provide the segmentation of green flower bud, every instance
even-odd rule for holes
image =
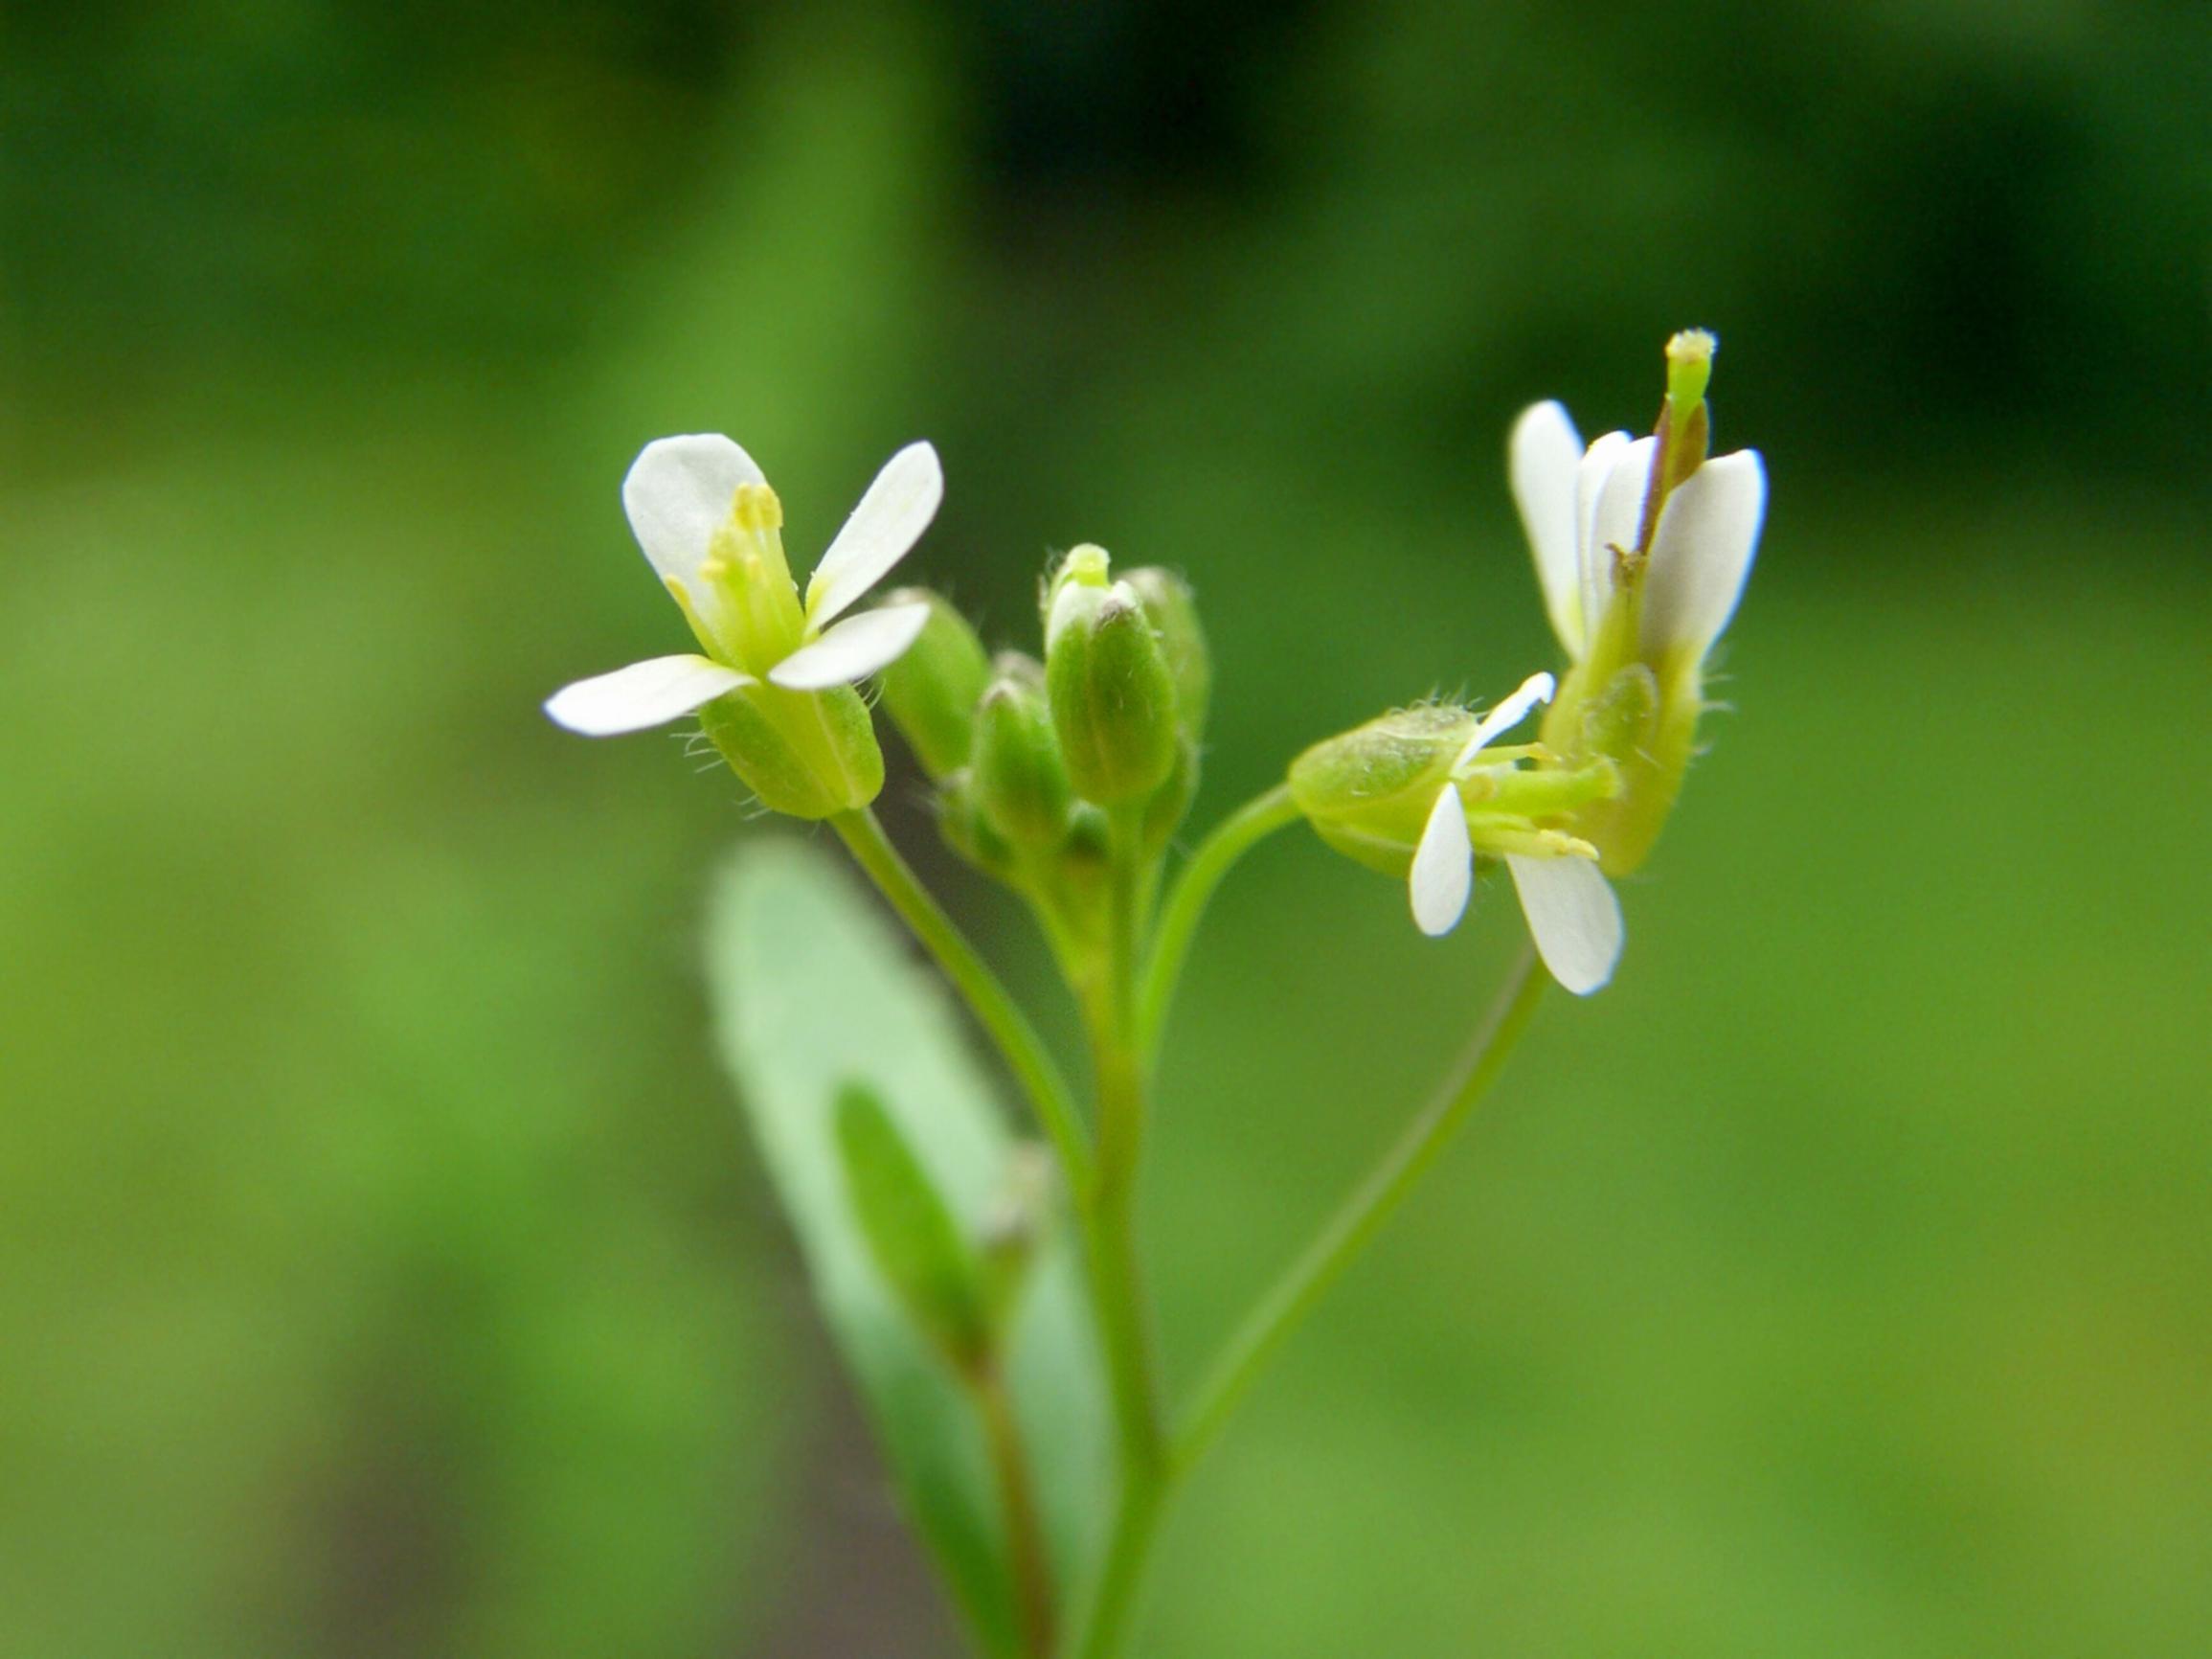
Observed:
[[[795,692],[755,681],[711,701],[697,712],[703,729],[743,784],[771,810],[813,821],[869,805],[882,789],[885,766],[867,704],[853,688],[841,686],[819,692]]]
[[[1185,735],[1194,742],[1202,737],[1210,695],[1210,658],[1192,590],[1181,577],[1161,567],[1141,567],[1127,573],[1126,581],[1138,593],[1160,639],[1175,688],[1178,722]]]
[[[935,781],[966,764],[971,755],[976,706],[990,679],[990,669],[982,644],[964,617],[943,597],[925,589],[908,588],[886,595],[886,603],[927,603],[931,612],[914,645],[879,673],[883,707],[907,740],[926,773]]]
[[[1047,678],[1050,712],[1074,786],[1081,797],[1109,807],[1140,802],[1166,782],[1177,758],[1177,728],[1174,685],[1162,645],[1135,589],[1123,581],[1106,589],[1072,581],[1060,587],[1047,625]]]
[[[1036,852],[1054,850],[1066,839],[1072,798],[1068,772],[1043,690],[1030,666],[1018,662],[992,681],[978,708],[971,775],[975,800],[984,822],[1018,848]]]
[[[1013,880],[1020,866],[1014,847],[984,817],[978,799],[972,768],[961,768],[940,781],[937,800],[939,832],[946,845],[967,863],[1002,880]]]
[[[1397,877],[1405,877],[1430,814],[1456,759],[1478,722],[1471,712],[1453,705],[1426,704],[1388,714],[1352,731],[1312,746],[1292,762],[1288,780],[1294,800],[1325,843],[1366,866]]]

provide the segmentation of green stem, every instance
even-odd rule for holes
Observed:
[[[1095,1181],[1086,1199],[1093,1293],[1116,1411],[1120,1484],[1108,1550],[1070,1651],[1085,1659],[1108,1659],[1119,1647],[1165,1495],[1166,1438],[1134,1231],[1134,1201],[1147,1113],[1143,1069],[1135,1035],[1135,984],[1145,876],[1141,813],[1117,813],[1112,840],[1110,962],[1102,994],[1086,1000],[1098,1089],[1098,1151]]]
[[[1409,1194],[1496,1079],[1534,1014],[1548,980],[1537,967],[1534,948],[1524,947],[1451,1080],[1416,1119],[1238,1329],[1198,1390],[1174,1444],[1170,1463],[1178,1479],[1204,1455],[1277,1350]]]
[[[1255,845],[1300,815],[1286,784],[1259,795],[1215,827],[1185,865],[1172,887],[1143,974],[1137,1017],[1140,1051],[1148,1060],[1157,1051],[1185,960],[1205,911],[1214,892],[1230,869]]]
[[[971,1376],[971,1391],[982,1420],[1004,1517],[1023,1655],[1044,1659],[1052,1652],[1054,1613],[1052,1586],[1030,1467],[1002,1365],[994,1359]]]
[[[1001,981],[918,880],[885,832],[872,809],[864,807],[828,819],[861,866],[955,985],[1030,1099],[1072,1187],[1081,1192],[1093,1178],[1090,1144],[1067,1084],[1035,1031]]]

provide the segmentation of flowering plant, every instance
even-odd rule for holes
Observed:
[[[631,525],[702,650],[648,660],[555,693],[550,717],[586,736],[636,731],[688,715],[765,807],[830,826],[959,993],[1028,1101],[1042,1144],[1010,1135],[936,1000],[846,890],[788,849],[748,855],[718,898],[714,948],[728,1053],[828,1317],[873,1409],[896,1480],[984,1652],[1100,1659],[1122,1651],[1162,1511],[1287,1336],[1410,1192],[1497,1077],[1551,981],[1589,996],[1614,974],[1625,934],[1613,882],[1647,858],[1696,750],[1707,660],[1748,580],[1765,507],[1764,467],[1753,451],[1708,459],[1710,335],[1691,330],[1669,341],[1667,393],[1651,437],[1609,433],[1586,446],[1556,402],[1524,413],[1509,441],[1510,478],[1565,670],[1535,672],[1487,713],[1435,700],[1394,711],[1303,751],[1278,784],[1227,816],[1165,881],[1172,842],[1197,790],[1211,664],[1194,596],[1181,578],[1080,545],[1058,561],[1042,591],[1042,656],[988,652],[971,625],[942,597],[911,588],[852,610],[927,530],[943,490],[937,452],[918,443],[892,457],[800,592],[781,550],[782,507],[747,453],[725,437],[671,437],[646,446],[622,488]],[[1246,851],[1300,819],[1330,848],[1406,883],[1416,926],[1437,936],[1462,920],[1485,862],[1509,874],[1531,937],[1435,1098],[1233,1335],[1179,1414],[1162,1401],[1134,1228],[1155,1056],[1180,971],[1214,890]],[[932,786],[947,845],[1027,903],[1079,1008],[1090,1044],[1088,1111],[1012,994],[916,876],[872,812],[885,774],[872,711],[854,687],[870,679]],[[1505,741],[1542,709],[1533,740]]]

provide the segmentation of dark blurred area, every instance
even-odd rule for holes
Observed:
[[[952,1652],[953,1631],[901,1535],[703,1031],[695,911],[716,854],[770,826],[658,738],[590,746],[549,728],[535,702],[561,681],[683,645],[619,512],[621,470],[651,436],[725,429],[764,462],[806,560],[899,442],[935,439],[950,492],[912,568],[1024,645],[1046,550],[1086,539],[1191,576],[1214,636],[1219,711],[1198,824],[1266,785],[1303,744],[1439,687],[1491,696],[1552,659],[1501,466],[1513,413],[1558,395],[1590,433],[1649,421],[1672,329],[1719,330],[1718,439],[1766,453],[1775,499],[1710,756],[1629,909],[1630,949],[1614,989],[1548,1011],[1493,1113],[1290,1353],[1170,1530],[1147,1654],[2193,1655],[2212,1626],[2212,1044],[2205,1035],[2212,500],[2200,445],[2212,404],[2212,8],[2185,4],[1494,5],[386,4],[18,7],[0,64],[0,1652],[34,1658]],[[1185,1380],[1453,1053],[1517,923],[1498,898],[1447,947],[1412,938],[1396,893],[1293,834],[1226,893],[1172,1037],[1147,1234],[1172,1375]],[[941,853],[894,755],[892,827],[1063,1031],[1036,942]]]

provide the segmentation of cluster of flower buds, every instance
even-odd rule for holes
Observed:
[[[1668,387],[1655,434],[1639,441],[1614,431],[1585,447],[1559,403],[1539,403],[1519,418],[1509,446],[1511,481],[1553,627],[1569,662],[1563,683],[1539,672],[1485,716],[1444,703],[1396,712],[1306,751],[1290,769],[1293,797],[1325,842],[1364,863],[1408,881],[1414,920],[1432,936],[1454,928],[1471,898],[1476,855],[1500,860],[1510,873],[1541,955],[1565,988],[1584,995],[1607,984],[1624,943],[1620,911],[1608,880],[1638,867],[1670,813],[1695,748],[1706,659],[1733,612],[1751,565],[1766,502],[1763,465],[1751,450],[1708,460],[1709,418],[1704,399],[1715,341],[1692,330],[1668,342]],[[1501,747],[1493,740],[1546,702],[1550,705],[1535,743]]]
[[[763,806],[801,819],[829,819],[866,807],[882,788],[885,767],[859,681],[880,675],[884,705],[935,784],[945,838],[962,856],[1031,898],[1070,967],[1096,955],[1111,861],[1123,854],[1153,870],[1193,798],[1210,676],[1206,644],[1188,586],[1157,567],[1116,576],[1104,549],[1079,545],[1060,559],[1043,587],[1043,656],[988,653],[969,624],[940,596],[914,588],[847,615],[926,530],[943,491],[936,451],[915,443],[887,463],[800,593],[781,549],[781,505],[750,457],[727,437],[693,435],[649,443],[626,477],[622,498],[639,539],[705,653],[660,657],[563,689],[546,704],[555,721],[589,736],[638,730],[689,714]],[[1560,404],[1536,404],[1515,423],[1509,475],[1567,672],[1538,672],[1487,713],[1441,702],[1399,711],[1312,747],[1290,767],[1290,796],[1325,843],[1408,883],[1414,920],[1432,936],[1451,931],[1469,905],[1478,858],[1508,869],[1545,963],[1568,989],[1586,994],[1608,982],[1623,943],[1621,914],[1609,881],[1639,867],[1670,812],[1696,745],[1708,655],[1733,613],[1753,559],[1765,506],[1765,471],[1755,451],[1708,458],[1712,336],[1690,330],[1667,343],[1667,391],[1652,436],[1611,432],[1585,446]],[[1496,740],[1548,703],[1536,742]]]
[[[948,843],[966,860],[1026,893],[1046,916],[1064,955],[1095,943],[1103,921],[1105,876],[1117,818],[1140,839],[1145,856],[1157,858],[1179,825],[1195,791],[1200,739],[1209,687],[1209,661],[1192,595],[1181,579],[1160,568],[1140,568],[1117,579],[1105,550],[1084,544],[1061,557],[1043,587],[1043,659],[1009,649],[991,659],[969,623],[942,598],[917,589],[892,595],[892,603],[920,607],[927,615],[914,645],[882,676],[882,703],[936,785],[941,825]]]

